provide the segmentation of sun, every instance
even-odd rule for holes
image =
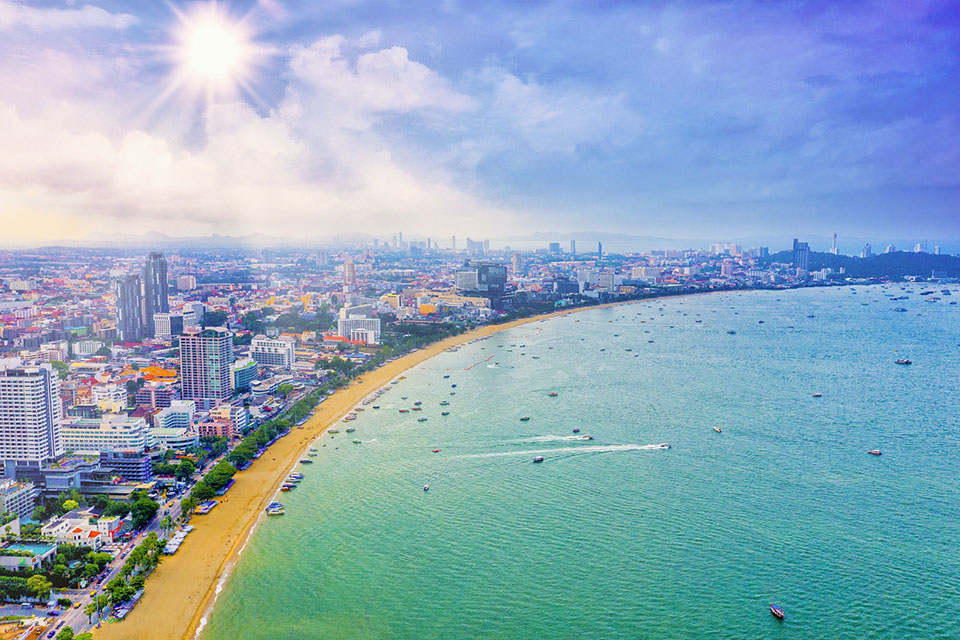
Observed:
[[[270,53],[269,49],[255,42],[249,14],[238,19],[233,17],[220,5],[212,1],[193,6],[188,13],[173,7],[177,20],[172,30],[172,42],[165,48],[168,58],[173,62],[171,81],[165,94],[185,89],[205,97],[208,103],[219,97],[234,97],[240,92],[255,96],[252,85],[257,68]]]

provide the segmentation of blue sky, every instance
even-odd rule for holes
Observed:
[[[367,2],[360,0],[191,3],[136,2],[32,2],[0,0],[0,130],[7,139],[0,163],[0,216],[12,242],[78,238],[94,234],[159,230],[175,235],[256,232],[303,238],[348,232],[499,236],[538,231],[599,231],[686,238],[807,235],[960,240],[960,3],[904,0],[877,2]],[[242,33],[247,59],[240,84],[220,77],[215,86],[184,71],[183,37],[212,11],[224,27]]]

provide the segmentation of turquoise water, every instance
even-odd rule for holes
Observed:
[[[960,550],[960,304],[960,287],[937,303],[922,302],[913,284],[909,301],[889,302],[900,286],[736,293],[647,302],[537,322],[446,352],[414,370],[353,423],[358,432],[325,437],[316,464],[300,468],[307,476],[299,489],[282,495],[287,515],[261,522],[214,609],[202,639],[261,638],[959,638]],[[767,610],[770,602],[783,606],[787,620],[778,623]],[[578,426],[592,441],[569,440]],[[398,414],[420,400],[424,411]],[[900,356],[914,360],[912,367],[893,364]]]

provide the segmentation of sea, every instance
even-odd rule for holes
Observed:
[[[960,304],[960,286],[907,284],[720,293],[650,300],[531,322],[444,353],[412,369],[348,424],[317,440],[315,463],[296,467],[306,477],[296,490],[277,494],[287,513],[260,521],[200,634],[202,640],[262,639],[417,638],[746,638],[847,639],[960,638]],[[782,622],[771,616],[770,603],[783,607]]]

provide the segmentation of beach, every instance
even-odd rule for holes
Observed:
[[[263,510],[273,498],[281,482],[297,463],[310,443],[373,392],[385,386],[409,369],[455,346],[525,324],[579,311],[645,301],[633,300],[609,304],[568,309],[494,325],[486,325],[428,346],[398,358],[363,376],[344,389],[340,390],[318,407],[313,417],[301,428],[294,428],[289,435],[279,440],[246,470],[235,475],[236,482],[217,507],[207,515],[196,516],[190,521],[195,528],[176,555],[167,557],[149,578],[142,599],[124,621],[106,625],[94,631],[96,640],[125,639],[162,640],[193,638],[213,605],[222,577],[230,571]]]

